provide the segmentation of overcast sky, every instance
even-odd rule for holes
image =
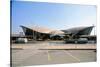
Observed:
[[[42,26],[50,28],[59,30],[68,29],[73,27],[86,26],[92,26],[94,24],[96,27],[96,6],[92,5],[93,6],[89,5],[81,5],[69,4],[55,3],[51,3],[35,2],[31,2],[19,1],[15,1],[13,0],[12,5],[12,31],[13,33],[17,33],[23,30],[18,26],[23,25],[32,27],[34,25]],[[95,31],[92,31],[92,34],[94,34],[93,32]]]

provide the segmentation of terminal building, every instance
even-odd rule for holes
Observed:
[[[47,40],[67,40],[65,39],[69,40],[67,39],[72,39],[87,38],[89,40],[96,40],[96,36],[94,35],[91,36],[90,34],[94,26],[82,27],[76,27],[68,29],[62,30],[54,30],[43,27],[34,26],[32,27],[20,26],[22,29],[24,34],[11,34],[11,39],[12,41],[17,39],[20,38],[27,38],[29,40],[33,40],[38,41],[42,40],[40,41]]]
[[[36,26],[32,27],[20,26],[22,28],[25,35],[25,37],[30,38],[28,39],[38,40],[42,40],[55,39],[59,39],[57,40],[68,38],[68,39],[71,38],[76,39],[74,38],[79,38],[83,36],[88,36],[89,38],[88,34],[89,36],[94,26],[82,27],[77,27],[64,30],[52,30],[47,28],[39,27],[34,27]]]

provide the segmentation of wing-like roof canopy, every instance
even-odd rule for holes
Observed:
[[[95,26],[91,26],[87,27],[78,27],[72,28],[65,30],[61,30],[64,32],[67,34],[67,33],[70,34],[77,34],[81,35],[82,34],[86,35],[91,34],[89,33],[93,30],[91,29]]]
[[[25,33],[27,29],[28,31],[26,32],[30,32],[31,35],[32,31],[34,31],[40,33],[51,34],[58,35],[63,34],[67,34],[80,35],[89,35],[91,33],[92,29],[94,26],[84,27],[78,27],[72,28],[65,30],[53,30],[48,28],[36,26],[30,27],[21,26],[23,29]]]
[[[59,30],[53,30],[48,28],[36,26],[30,27],[20,26],[25,29],[25,28],[28,29],[41,33],[52,34],[64,34],[64,32]]]

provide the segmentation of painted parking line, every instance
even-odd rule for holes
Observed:
[[[49,51],[47,49],[48,61],[51,61],[51,57]],[[50,43],[45,44],[49,46]]]
[[[50,51],[47,51],[48,61],[51,61],[52,60],[50,55],[49,52]]]
[[[74,59],[78,61],[79,62],[80,62],[80,58],[79,60],[78,58],[74,56],[70,53],[66,51],[63,51]]]

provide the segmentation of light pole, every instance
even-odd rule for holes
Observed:
[[[95,25],[93,23],[94,31],[94,36],[95,34]]]

